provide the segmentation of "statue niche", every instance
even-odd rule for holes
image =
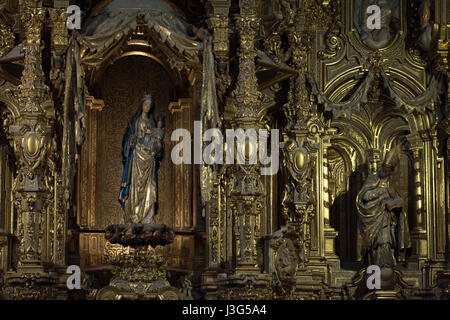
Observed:
[[[112,225],[106,229],[105,238],[112,243],[118,243],[124,246],[136,247],[150,244],[154,247],[158,245],[165,245],[172,242],[175,234],[172,229],[163,224],[159,225],[155,224],[154,217],[157,211],[158,168],[163,155],[163,117],[159,116],[156,124],[154,117],[154,99],[151,94],[145,93],[142,98],[138,110],[129,122],[123,138],[122,147],[122,155],[123,171],[119,196],[119,202],[124,212],[126,224]]]
[[[79,171],[77,221],[82,229],[103,230],[112,225],[139,224],[163,224],[177,228],[191,229],[194,223],[195,187],[194,172],[191,168],[176,166],[167,157],[162,157],[163,150],[154,152],[162,154],[149,155],[144,149],[156,147],[156,139],[144,134],[142,144],[129,144],[133,154],[130,158],[122,157],[126,151],[121,143],[128,125],[130,131],[145,122],[147,129],[156,134],[159,128],[150,121],[135,122],[143,93],[151,90],[154,100],[154,114],[163,115],[166,120],[164,131],[170,132],[179,127],[190,129],[196,110],[190,106],[200,102],[201,88],[200,82],[189,78],[201,69],[201,51],[211,52],[212,42],[204,41],[207,34],[205,28],[197,28],[187,21],[184,14],[177,7],[162,0],[112,0],[98,6],[86,20],[77,40],[80,44],[80,63],[86,73],[84,78],[89,79],[88,87],[90,94],[104,101],[104,108],[93,108],[88,109],[87,142],[83,147]],[[90,232],[82,235],[83,257],[103,256],[103,245],[105,241],[103,234]],[[171,264],[175,262],[177,248],[186,245],[185,238],[194,238],[190,235],[177,237],[175,245],[163,248]],[[136,172],[144,168],[148,178],[141,179],[142,186],[133,183],[133,165]],[[170,104],[184,99],[189,101],[186,108],[170,109]],[[135,161],[140,149],[152,164]],[[162,148],[170,151],[173,144],[166,134]],[[124,165],[128,161],[130,177],[124,176]],[[89,242],[95,235],[98,245],[94,246]],[[214,84],[214,75],[209,72],[205,78],[211,78]],[[130,228],[130,234],[141,228]],[[119,193],[124,198],[118,202]],[[183,259],[183,264],[191,263]],[[85,264],[91,264],[90,259]]]

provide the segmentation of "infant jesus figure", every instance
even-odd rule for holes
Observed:
[[[164,132],[162,128],[164,127],[164,118],[163,116],[159,116],[157,122],[157,126],[158,127],[154,128],[147,129],[147,131],[144,138],[144,146],[145,146],[158,153],[161,151],[162,147],[162,141],[164,137]]]

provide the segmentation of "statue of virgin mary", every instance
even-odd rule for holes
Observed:
[[[154,218],[157,208],[157,189],[158,183],[157,174],[159,163],[162,158],[163,152],[163,143],[162,118],[156,126],[153,112],[154,110],[154,100],[151,94],[144,94],[137,112],[130,120],[123,138],[122,147],[123,172],[119,197],[119,201],[125,214],[125,223],[150,224],[155,223]]]

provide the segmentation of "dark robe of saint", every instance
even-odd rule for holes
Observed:
[[[389,155],[388,154],[382,168],[375,174],[368,177],[357,196],[356,203],[358,211],[358,261],[363,260],[366,265],[376,265],[382,268],[393,268],[397,261],[404,261],[405,257],[405,250],[411,246],[408,223],[406,213],[406,204],[392,185],[390,179],[392,173],[398,160],[398,154],[399,150],[396,146]],[[394,156],[393,157],[393,153],[398,153]]]

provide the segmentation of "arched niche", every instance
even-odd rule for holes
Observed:
[[[157,222],[164,223],[184,234],[176,237],[172,245],[165,247],[168,263],[192,270],[194,251],[194,229],[197,225],[198,175],[193,166],[183,164],[176,166],[169,160],[173,144],[169,139],[174,128],[183,128],[192,133],[194,120],[198,119],[200,102],[202,78],[202,64],[199,58],[202,48],[201,42],[190,39],[189,29],[190,25],[179,10],[167,4],[164,0],[130,1],[113,0],[103,2],[97,13],[88,19],[79,39],[80,47],[80,61],[88,94],[86,113],[86,139],[83,145],[77,171],[77,223],[81,228],[79,239],[81,266],[91,266],[105,263],[103,257],[105,242],[102,230],[110,224],[123,222],[123,213],[118,201],[118,197],[122,171],[121,144],[127,123],[136,111],[143,93],[150,91],[155,97],[156,102],[155,115],[165,115],[165,155],[158,172],[158,213],[155,218]],[[115,250],[110,245],[107,250]]]
[[[331,146],[327,149],[329,173],[330,217],[331,226],[339,232],[336,242],[336,253],[342,262],[355,262],[357,257],[357,245],[356,241],[357,221],[356,197],[368,175],[376,172],[381,166],[385,156],[395,143],[402,143],[402,149],[399,164],[391,180],[395,187],[408,204],[407,213],[410,229],[414,227],[415,207],[414,169],[412,153],[406,138],[411,132],[414,125],[409,117],[386,96],[382,96],[379,100],[372,101],[361,106],[359,113],[353,113],[350,119],[344,118],[331,119],[330,125],[337,129],[337,133],[330,138]]]
[[[356,141],[346,138],[335,138],[330,140],[332,145],[327,151],[329,170],[330,217],[330,223],[333,228],[339,232],[336,242],[336,253],[342,261],[352,261],[356,260],[356,244],[357,210],[355,204],[357,194],[362,186],[364,178],[367,174],[368,169],[365,154],[361,152],[362,148]]]
[[[101,232],[107,225],[124,222],[123,212],[118,201],[118,197],[123,166],[121,156],[122,139],[128,122],[136,112],[144,92],[151,92],[155,99],[155,116],[162,115],[165,119],[164,136],[165,153],[158,172],[158,210],[156,221],[185,232],[192,229],[195,223],[196,187],[196,173],[192,166],[182,164],[175,166],[170,159],[171,150],[176,143],[170,140],[171,134],[176,128],[184,128],[193,133],[193,123],[197,116],[198,92],[183,75],[172,69],[162,60],[145,52],[126,51],[98,71],[95,77],[96,81],[89,88],[89,92],[95,95],[96,100],[102,101],[102,110],[86,108],[87,116],[86,140],[82,147],[81,156],[78,166],[77,224],[89,232],[80,235],[80,249],[81,265],[90,266],[102,264],[105,241]],[[187,267],[194,256],[190,236],[181,236],[175,238],[175,243],[165,248],[168,258],[173,257],[171,263]]]
[[[165,69],[156,61],[145,56],[137,55],[129,55],[118,60],[107,68],[98,84],[99,95],[103,100],[105,104],[102,111],[97,114],[97,162],[96,197],[97,225],[103,228],[111,224],[124,222],[122,210],[117,200],[120,188],[120,183],[123,167],[121,156],[122,148],[122,139],[128,123],[137,110],[144,92],[151,92],[155,99],[155,108],[154,113],[155,117],[162,115],[165,119],[165,154],[158,172],[159,191],[158,198],[160,220],[169,225],[173,225],[172,217],[170,213],[174,212],[174,203],[171,199],[175,191],[170,182],[170,173],[173,172],[170,159],[171,144],[170,139],[170,133],[175,129],[172,115],[169,111],[168,107],[173,98],[174,84]]]

